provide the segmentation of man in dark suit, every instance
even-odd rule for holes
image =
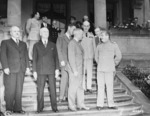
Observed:
[[[22,95],[23,86],[25,71],[27,72],[25,73],[29,73],[29,65],[28,56],[27,47],[25,43],[19,40],[21,37],[19,28],[15,26],[13,26],[12,28],[11,26],[10,32],[11,38],[7,40],[3,40],[1,44],[1,59],[2,67],[4,71],[4,78],[5,94],[6,108],[7,112],[11,114],[12,112],[17,113],[24,113],[26,112],[22,110],[22,105],[21,101]]]
[[[37,81],[37,102],[38,100],[37,113],[38,113],[42,112],[44,107],[44,98],[43,94],[44,92],[44,88],[47,78],[48,80],[49,90],[50,94],[50,98],[52,110],[55,112],[58,112],[56,98],[56,82],[55,77],[58,77],[59,73],[59,67],[58,56],[56,46],[55,44],[49,41],[48,42],[49,32],[47,28],[41,28],[40,31],[41,40],[34,45],[33,52],[33,75],[34,77]]]
[[[50,25],[49,23],[48,25],[48,20],[46,16],[43,16],[42,19],[41,28],[45,27],[50,31],[51,26]]]
[[[70,24],[69,26],[68,24],[68,28],[66,33],[61,35],[57,40],[56,46],[57,46],[59,61],[61,69],[61,77],[60,90],[59,103],[63,101],[66,101],[68,96],[68,77],[69,79],[68,75],[69,75],[67,70],[68,62],[68,46],[69,42],[73,39],[71,37],[74,29],[76,28],[74,24]]]
[[[95,31],[96,36],[95,39],[95,43],[94,41],[95,45],[95,50],[97,46],[99,46],[97,45],[101,43],[101,34],[103,29],[99,28],[101,27],[96,27],[94,31]]]
[[[58,36],[61,32],[61,29],[58,27],[57,22],[56,20],[53,20],[52,23],[50,30],[50,41],[56,44]]]

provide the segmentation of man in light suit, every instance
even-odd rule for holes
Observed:
[[[84,21],[83,24],[83,38],[81,44],[84,50],[84,81],[83,86],[85,90],[86,91],[90,93],[92,93],[92,84],[93,70],[93,66],[94,52],[95,48],[94,50],[95,45],[93,44],[95,44],[94,41],[95,39],[93,34],[89,32],[90,27],[90,23],[88,21]],[[86,72],[87,74],[87,78],[85,78]]]
[[[4,79],[5,93],[6,109],[9,114],[13,113],[12,112],[16,113],[20,113],[24,114],[26,112],[22,110],[22,104],[21,102],[23,86],[25,71],[28,71],[25,73],[29,73],[30,72],[29,68],[29,64],[28,57],[27,47],[25,43],[19,40],[21,38],[20,35],[20,30],[18,27],[14,26],[12,28],[11,26],[10,32],[11,38],[7,40],[3,40],[1,44],[1,59],[2,67],[4,71]]]
[[[72,24],[71,24],[67,26],[69,27],[68,28],[66,33],[60,36],[57,40],[57,44],[56,44],[58,52],[59,59],[61,70],[61,78],[60,89],[60,93],[59,102],[66,101],[66,99],[68,95],[68,70],[67,72],[68,67],[67,69],[68,63],[68,45],[72,38],[71,38],[73,31],[76,27]]]
[[[84,101],[84,97],[83,80],[83,65],[84,52],[82,46],[80,44],[81,39],[82,41],[83,35],[83,31],[80,29],[75,29],[74,32],[74,36],[73,40],[71,40],[68,46],[68,51],[69,67],[69,82],[68,99],[69,109],[72,111],[76,111],[78,107],[78,109],[90,110],[89,109],[89,108],[85,106]],[[76,100],[77,102],[77,107],[76,104]]]
[[[47,79],[48,79],[49,90],[50,94],[50,98],[52,110],[55,112],[58,112],[57,106],[56,95],[56,81],[55,77],[58,77],[59,69],[58,71],[59,67],[58,56],[56,46],[55,44],[49,41],[48,42],[49,32],[47,28],[41,28],[40,31],[41,40],[34,45],[33,50],[33,75],[34,77],[37,81],[37,102],[38,100],[37,113],[38,113],[42,112],[44,107],[44,94],[43,96],[44,91],[44,87]]]

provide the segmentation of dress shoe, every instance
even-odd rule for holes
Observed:
[[[68,108],[68,110],[74,112],[78,110],[75,108]]]
[[[90,110],[90,108],[85,106],[77,108],[79,110]]]
[[[40,113],[44,111],[42,110],[38,110],[40,111],[36,111],[36,113]]]
[[[22,110],[18,111],[13,111],[14,113],[25,114],[26,112]]]
[[[53,112],[55,112],[55,113],[60,111],[58,109],[54,109]]]
[[[90,89],[87,89],[88,94],[89,93],[93,93],[94,92]]]
[[[111,107],[108,107],[108,109],[115,109],[113,110],[118,109],[117,107],[113,106]]]
[[[59,99],[58,103],[62,103],[63,101],[63,99]]]
[[[6,110],[4,114],[7,116],[8,114],[8,116],[12,114],[13,112],[14,111]]]
[[[63,100],[64,102],[68,101],[68,98],[66,96]]]
[[[97,110],[101,110],[105,108],[103,107],[99,107],[98,105]]]

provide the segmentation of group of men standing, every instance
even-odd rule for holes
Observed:
[[[93,34],[89,32],[90,24],[88,21],[83,21],[83,30],[79,28],[72,24],[67,25],[67,31],[57,39],[56,45],[48,40],[49,36],[49,31],[46,27],[40,28],[40,40],[34,44],[33,49],[33,75],[37,82],[37,102],[38,100],[37,113],[43,112],[44,106],[44,87],[47,80],[48,80],[49,89],[50,95],[50,99],[53,112],[58,112],[57,106],[56,83],[56,79],[59,75],[59,68],[61,71],[61,77],[59,103],[64,101],[68,101],[68,106],[71,111],[75,111],[79,109],[89,110],[90,108],[86,107],[84,103],[84,90],[92,94],[92,76],[93,62],[95,54],[98,45],[102,42],[100,39],[100,28],[96,28],[95,31],[97,38],[95,38]],[[1,48],[1,61],[4,72],[5,97],[6,103],[6,110],[11,114],[12,112],[19,113],[26,113],[22,109],[21,100],[25,73],[29,73],[30,71],[28,53],[27,47],[25,43],[19,40],[20,36],[19,27],[13,26],[10,30],[11,39],[2,41]],[[117,64],[118,64],[121,58],[120,57]],[[117,57],[116,53],[114,57]]]

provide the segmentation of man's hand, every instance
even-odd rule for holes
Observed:
[[[61,61],[61,66],[65,66],[66,65],[64,61]]]
[[[74,76],[78,76],[78,72],[76,70],[74,73]]]
[[[56,69],[55,72],[55,77],[56,79],[59,78],[59,74],[60,74],[58,69]]]
[[[33,76],[36,81],[37,79],[37,72],[33,72]]]
[[[26,68],[26,75],[30,75],[30,69],[28,68]]]
[[[9,68],[5,68],[4,71],[5,74],[8,75],[10,74],[10,72]]]

